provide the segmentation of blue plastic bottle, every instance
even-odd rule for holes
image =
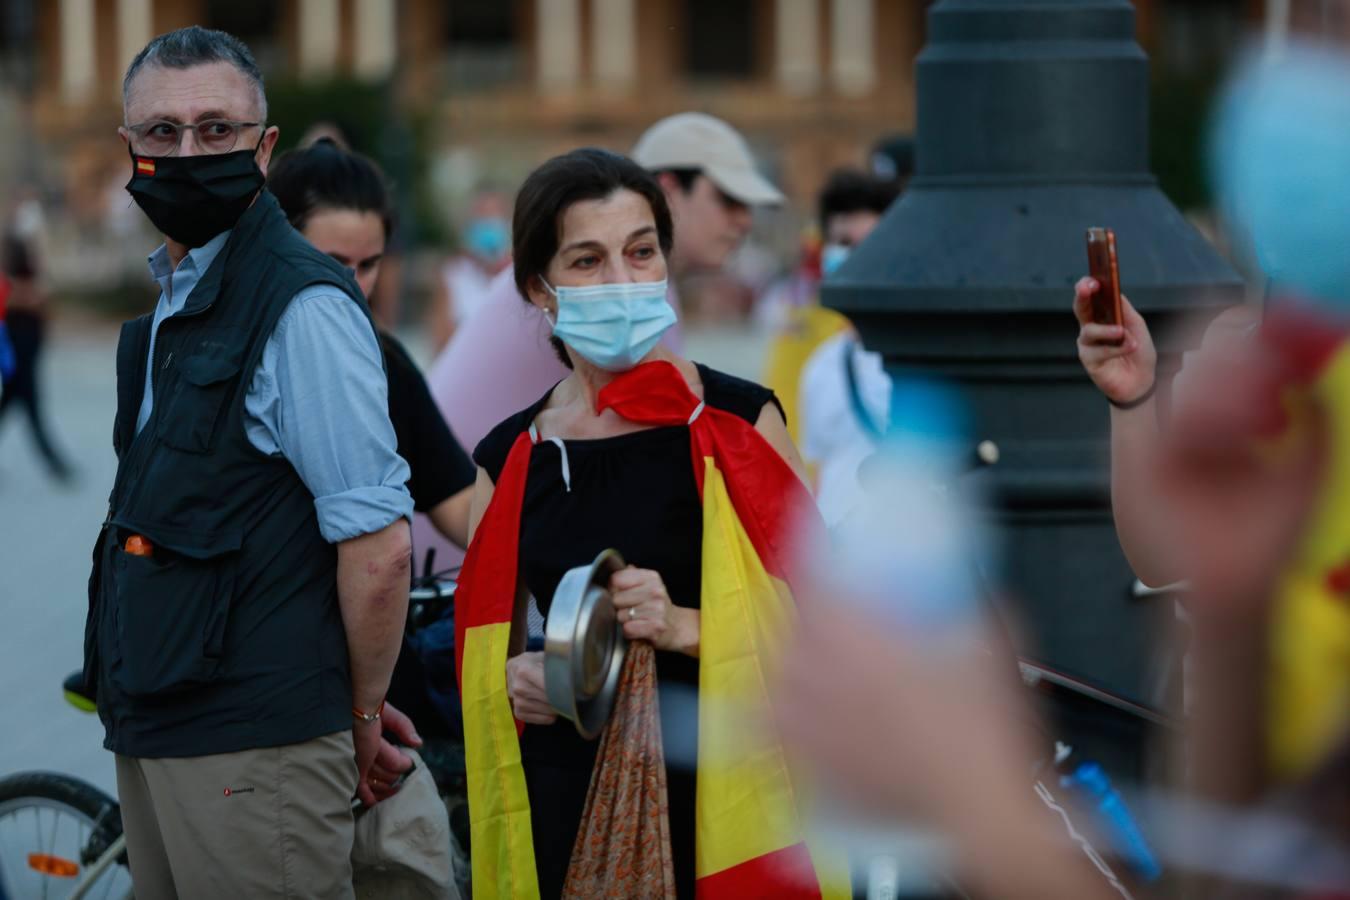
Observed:
[[[1161,875],[1161,867],[1143,834],[1119,793],[1112,786],[1109,778],[1099,764],[1086,760],[1075,766],[1070,773],[1061,777],[1061,785],[1077,792],[1090,803],[1103,833],[1110,840],[1115,851],[1130,867],[1137,877],[1146,882],[1156,881]]]

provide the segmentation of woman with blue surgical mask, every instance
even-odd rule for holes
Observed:
[[[521,295],[551,322],[553,348],[571,373],[535,403],[497,425],[477,447],[478,478],[473,506],[470,558],[504,521],[498,505],[483,518],[495,493],[518,499],[517,611],[531,595],[546,615],[562,574],[614,547],[628,564],[609,583],[626,637],[654,644],[668,784],[670,838],[679,897],[695,895],[695,766],[697,756],[701,573],[704,540],[702,499],[691,462],[691,425],[641,424],[598,402],[605,388],[626,373],[655,362],[652,371],[677,372],[699,403],[691,423],[706,406],[748,422],[800,480],[801,464],[772,391],[676,356],[659,341],[677,319],[666,299],[667,263],[673,240],[671,216],[661,187],[652,175],[627,158],[600,149],[581,149],[550,160],[529,176],[518,195],[513,220],[514,273]],[[520,739],[540,896],[559,897],[573,851],[598,745],[581,738],[572,723],[558,720],[545,695],[543,653],[523,652],[506,659],[506,687],[515,717],[527,725]],[[513,471],[528,446],[522,497]],[[465,604],[496,603],[500,599],[469,596]]]

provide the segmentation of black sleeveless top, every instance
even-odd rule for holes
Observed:
[[[668,426],[608,438],[565,441],[569,485],[564,479],[563,453],[553,441],[541,440],[531,453],[521,516],[520,559],[525,584],[546,616],[557,584],[568,569],[591,562],[604,548],[616,548],[627,563],[659,572],[675,605],[699,608],[701,584],[702,505],[694,478],[688,426]],[[531,804],[536,860],[543,898],[559,896],[579,824],[598,744],[582,740],[571,723],[561,719],[553,727],[527,726],[522,739],[522,756]],[[693,897],[698,660],[680,653],[657,653],[663,739],[667,763],[672,845],[679,895]],[[770,389],[697,364],[707,405],[732,413],[754,425],[766,403],[779,403]],[[476,448],[474,459],[496,483],[517,436],[529,428],[552,392],[493,429]]]

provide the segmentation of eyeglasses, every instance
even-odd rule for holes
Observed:
[[[194,124],[182,124],[166,120],[151,120],[127,127],[133,136],[133,150],[149,156],[169,156],[178,152],[184,131],[194,131],[197,145],[208,154],[223,154],[234,150],[241,129],[261,126],[261,122],[248,122],[219,119],[207,119]]]

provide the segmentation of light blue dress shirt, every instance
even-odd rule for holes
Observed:
[[[250,441],[259,451],[288,459],[314,497],[320,532],[331,544],[381,530],[401,517],[411,519],[414,503],[407,490],[408,464],[396,453],[397,441],[388,414],[387,387],[379,345],[371,324],[359,308],[338,286],[321,284],[302,289],[290,303],[267,342],[245,397],[245,430]],[[148,358],[153,361],[156,336],[161,322],[183,309],[192,290],[223,248],[231,232],[225,232],[201,247],[190,250],[175,269],[163,244],[149,258],[150,272],[162,289],[153,317]],[[154,406],[149,362],[136,428],[138,434],[148,421]]]

